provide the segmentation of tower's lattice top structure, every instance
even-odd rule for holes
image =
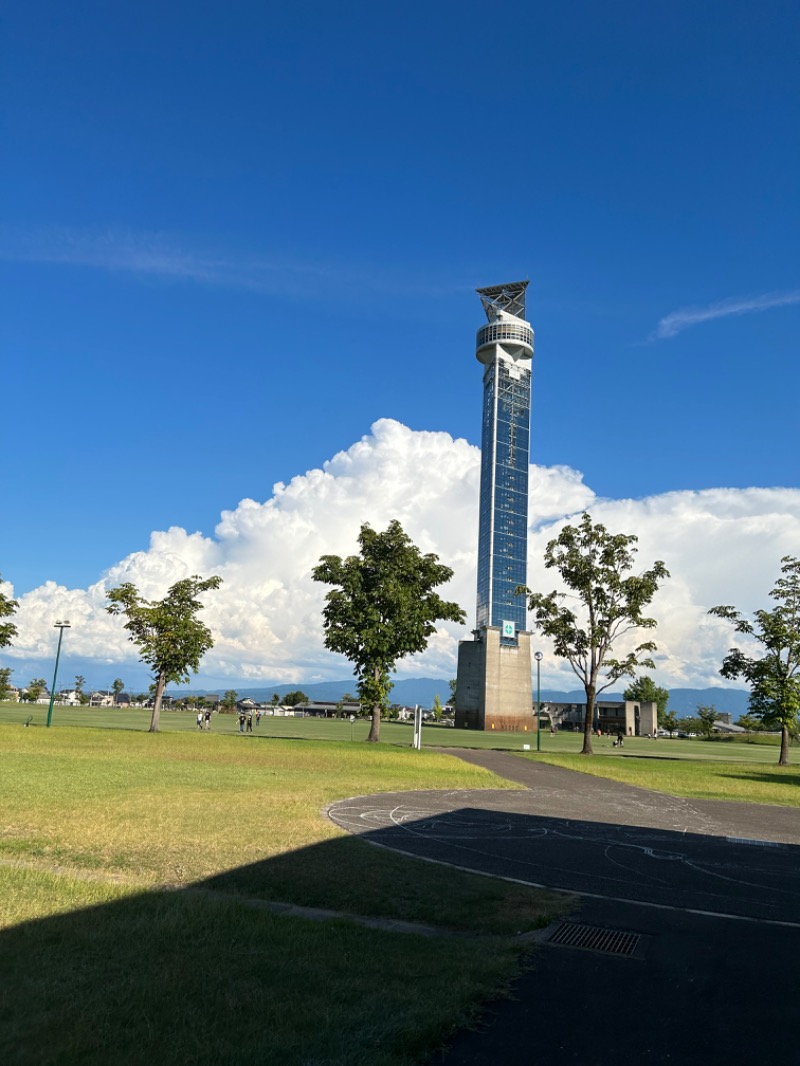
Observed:
[[[501,285],[477,289],[476,291],[480,297],[489,322],[495,321],[499,312],[506,312],[524,320],[526,311],[525,304],[526,291],[529,281],[525,280]]]

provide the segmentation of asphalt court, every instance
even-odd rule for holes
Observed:
[[[327,814],[341,828],[393,850],[520,882],[609,899],[800,925],[800,810],[678,799],[496,752],[452,752],[527,786],[522,790],[473,790],[390,793],[350,799],[333,804]]]

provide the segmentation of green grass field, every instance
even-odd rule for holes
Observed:
[[[549,754],[534,757],[553,765],[676,796],[796,807],[800,807],[800,766],[780,767],[776,765],[765,766],[763,760],[754,759],[733,761],[739,754],[742,745],[736,745],[734,751],[727,747],[728,762],[721,759],[691,760],[687,758],[596,755],[590,758],[575,754]]]
[[[622,750],[597,737],[594,758],[581,757],[579,734],[542,734],[542,754],[535,754],[536,734],[485,734],[425,725],[423,752],[411,750],[411,726],[385,722],[380,746],[366,745],[367,722],[264,717],[254,734],[241,736],[233,716],[214,716],[211,733],[198,732],[191,713],[164,712],[160,734],[148,734],[149,711],[55,708],[52,729],[44,729],[47,707],[0,706],[0,1060],[5,1064],[136,1064],[144,1062],[361,1066],[409,1066],[424,1060],[454,1029],[471,1023],[485,1000],[502,992],[520,964],[524,949],[514,934],[534,929],[571,907],[570,900],[398,856],[342,833],[321,815],[327,803],[352,795],[423,788],[515,787],[483,770],[429,749],[434,746],[493,748],[677,795],[800,806],[800,771],[776,766],[775,744],[629,738]],[[267,905],[278,903],[324,908],[355,916],[426,923],[451,934],[433,939],[337,920],[320,922],[273,912]]]
[[[626,759],[632,756],[694,760],[744,761],[768,764],[777,762],[779,738],[761,735],[748,740],[736,738],[715,740],[627,738],[623,749],[617,752],[610,737],[594,738],[595,752]],[[370,724],[362,718],[352,725],[346,720],[306,718],[279,718],[263,717],[252,733],[241,738],[247,742],[263,737],[356,743],[366,740]],[[526,733],[479,732],[426,723],[423,727],[423,747],[460,747],[522,751],[525,743],[536,749],[536,734],[532,720],[532,730]],[[52,729],[74,726],[147,731],[151,712],[145,709],[71,708],[55,706]],[[47,715],[47,705],[0,704],[0,722],[21,724],[31,717],[31,727],[44,726]],[[582,745],[582,734],[563,732],[552,734],[543,731],[541,741],[542,754],[578,753]],[[413,727],[407,723],[383,722],[381,728],[381,740],[384,744],[411,747]],[[198,732],[193,712],[162,712],[160,729],[164,732]],[[236,716],[215,714],[212,719],[212,735],[240,735]],[[797,758],[800,763],[800,746],[795,746]]]
[[[53,728],[23,728],[5,708],[0,729],[0,973],[0,1062],[11,1064],[259,1063],[409,1066],[428,1056],[453,1029],[469,1023],[484,1002],[507,987],[525,950],[514,934],[539,927],[571,905],[567,899],[405,858],[344,834],[321,815],[327,803],[350,795],[418,788],[512,787],[488,773],[446,756],[403,746],[239,735],[231,730],[201,734],[183,726],[184,715],[165,716],[165,732],[148,735],[146,711],[124,729],[68,727],[66,712]],[[338,920],[320,922],[274,913],[263,905],[272,901],[327,908],[347,914],[422,922],[451,932],[434,940]]]

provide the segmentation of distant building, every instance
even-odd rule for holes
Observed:
[[[114,695],[113,691],[103,690],[98,690],[90,693],[89,706],[94,707],[109,707],[113,706],[114,700]]]
[[[657,706],[656,702],[632,701],[615,702],[602,700],[595,703],[595,717],[593,728],[606,735],[643,736],[653,736],[658,729],[657,716]],[[583,731],[586,709],[586,703],[576,703],[542,702],[542,719],[548,718],[552,728],[563,730]]]
[[[312,701],[296,705],[295,710],[300,711],[309,716],[318,717],[334,718],[341,715],[346,717],[359,714],[360,704],[356,701],[351,702],[333,701]]]

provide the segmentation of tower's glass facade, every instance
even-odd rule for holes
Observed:
[[[526,597],[515,593],[516,588],[527,583],[527,552],[529,437],[533,332],[524,318],[526,281],[505,286],[479,290],[490,324],[478,331],[476,356],[484,365],[484,401],[483,405],[477,605],[477,627],[503,626],[502,642],[515,644],[517,631],[526,629]],[[513,635],[503,624],[513,623]]]

